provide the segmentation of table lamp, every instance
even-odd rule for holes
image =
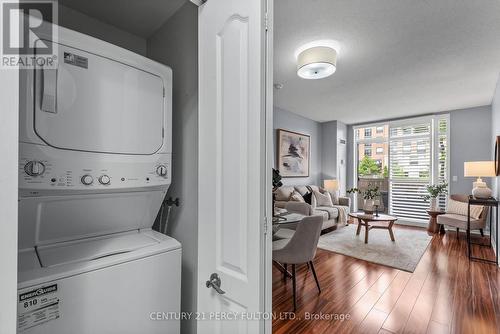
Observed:
[[[324,188],[329,192],[335,192],[339,190],[339,185],[338,180],[334,179],[330,179],[328,180],[324,180],[323,185]]]
[[[472,196],[479,198],[487,198],[491,197],[492,193],[491,189],[487,187],[486,183],[482,181],[481,177],[495,177],[495,169],[493,161],[474,161],[470,162],[464,162],[464,177],[477,177],[477,181],[473,182]]]

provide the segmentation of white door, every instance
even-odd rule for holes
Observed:
[[[268,139],[266,128],[265,7],[265,0],[209,0],[199,8],[199,190],[198,310],[205,319],[198,321],[198,333],[264,333],[265,322],[246,318],[265,310],[264,276],[266,271],[264,235],[268,177],[266,146]],[[220,278],[220,291],[205,285],[213,274]],[[221,317],[232,318],[224,321]]]

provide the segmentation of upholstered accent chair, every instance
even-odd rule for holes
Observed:
[[[459,237],[459,230],[461,229],[467,231],[467,210],[463,214],[451,213],[447,212],[446,214],[440,215],[437,218],[437,223],[443,225],[455,227],[457,232],[457,240]],[[475,218],[471,217],[470,222],[470,230],[479,230],[482,236],[484,234],[483,230],[486,225],[486,221],[488,213],[488,207],[485,206],[480,214],[479,218]],[[453,200],[464,203],[468,203],[468,195],[460,194],[453,194],[449,196]]]

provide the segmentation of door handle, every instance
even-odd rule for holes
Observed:
[[[221,284],[221,280],[217,273],[212,273],[210,277],[210,280],[206,281],[206,287],[208,288],[212,288],[217,291],[218,294],[225,294],[225,291],[224,291],[220,288]]]

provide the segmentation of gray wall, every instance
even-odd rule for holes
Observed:
[[[277,133],[276,129],[283,129],[306,134],[311,136],[310,141],[311,147],[310,176],[302,178],[283,178],[282,182],[286,185],[304,185],[313,184],[320,185],[322,181],[321,176],[321,124],[315,121],[303,117],[280,108],[274,107],[273,120],[274,128],[275,130],[273,135],[274,141],[274,145],[273,145],[275,152],[274,157],[275,161],[274,165],[277,166],[277,151]]]
[[[59,25],[100,39],[140,54],[142,55],[146,55],[147,45],[146,39],[140,37],[93,18],[89,16],[66,6],[58,5],[58,13]]]
[[[337,142],[337,121],[330,121],[328,122],[321,123],[322,144],[321,153],[322,157],[321,166],[321,176],[322,180],[336,178],[338,169],[337,168],[337,145],[334,144]]]
[[[180,241],[182,245],[182,289],[181,310],[185,312],[192,312],[197,310],[197,291],[198,213],[198,159],[198,26],[198,7],[191,3],[187,3],[176,13],[153,35],[148,40],[148,57],[172,67],[173,73],[173,157],[172,184],[167,195],[180,200],[180,207],[173,207],[168,230],[168,234]],[[181,333],[196,333],[196,321],[181,321]],[[167,281],[165,287],[168,288]]]
[[[339,181],[339,194],[342,196],[346,196],[347,184],[347,159],[348,135],[348,129],[346,124],[338,121],[337,124],[337,162],[339,175],[336,176]]]
[[[491,144],[492,139],[491,132],[491,105],[474,108],[450,111],[450,193],[466,194],[470,194],[472,189],[472,182],[476,179],[464,177],[464,162],[469,161],[491,160]],[[491,179],[485,177],[484,181],[491,185]],[[453,181],[453,176],[457,176],[457,182]]]
[[[339,180],[339,194],[344,197],[346,188],[346,162],[347,158],[346,153],[346,144],[341,144],[341,140],[347,141],[347,125],[339,121],[331,121],[327,122],[321,123],[322,140],[321,144],[322,148],[321,153],[322,157],[321,180],[330,179],[335,179]]]
[[[492,104],[492,117],[491,128],[492,136],[490,140],[497,136],[500,136],[500,78],[499,78],[496,89]],[[497,199],[500,198],[500,181],[498,176],[492,180],[493,189],[494,193],[493,194]],[[492,152],[491,159],[494,160],[494,143],[492,146]],[[492,235],[496,237],[495,225],[492,226],[494,230]],[[500,251],[500,249],[496,249],[497,253]]]

